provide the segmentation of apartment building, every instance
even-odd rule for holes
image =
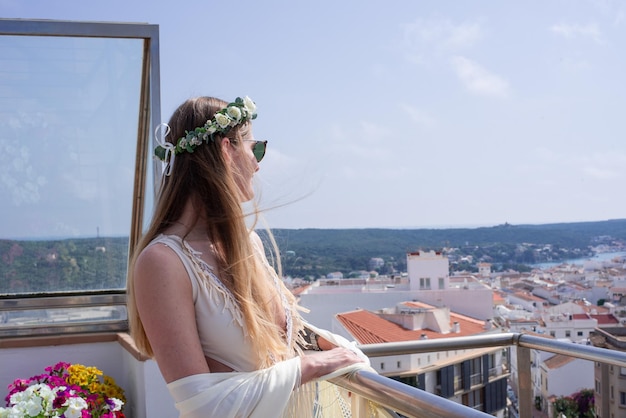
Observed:
[[[618,418],[626,416],[626,367],[620,367],[596,362],[593,369],[594,381],[594,391],[596,414],[596,418]],[[626,351],[626,328],[622,327],[609,327],[605,328],[599,328],[593,331],[590,336],[590,342],[595,346],[613,350]]]
[[[498,417],[504,417],[507,400],[507,378],[509,374],[504,351],[500,348],[485,348],[487,349],[456,350],[378,357],[371,359],[372,367],[381,374]],[[480,320],[456,313],[445,307],[436,307],[425,303],[412,301],[399,303],[395,307],[374,311],[359,309],[342,313],[336,315],[334,329],[343,328],[343,334],[361,344],[386,343],[473,335],[500,332],[499,328],[494,328],[489,321]]]

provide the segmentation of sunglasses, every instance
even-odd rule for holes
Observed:
[[[259,162],[263,159],[263,158],[266,152],[266,149],[268,141],[267,140],[263,141],[248,140],[244,140],[244,141],[249,142],[253,142],[254,144],[252,148],[253,153],[258,163]]]

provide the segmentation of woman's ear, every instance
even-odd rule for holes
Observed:
[[[229,139],[225,137],[221,139],[220,140],[220,148],[223,154],[224,158],[226,162],[231,163],[233,158],[232,155],[233,147],[232,147]]]

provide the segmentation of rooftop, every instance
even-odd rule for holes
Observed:
[[[484,322],[458,314],[450,313],[450,326],[452,327],[454,322],[458,322],[460,330],[458,333],[451,333],[445,334],[427,329],[409,330],[395,323],[379,317],[376,313],[360,309],[354,311],[337,314],[336,317],[351,335],[361,344],[370,344],[419,340],[425,337],[429,339],[441,338],[455,336],[466,336],[479,334],[485,332]]]
[[[557,369],[577,359],[574,357],[568,356],[560,354],[557,354],[544,361],[546,368],[551,369]]]

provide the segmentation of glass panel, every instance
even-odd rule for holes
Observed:
[[[0,214],[0,295],[12,295],[66,291],[82,291],[124,288],[128,255],[128,245],[131,223],[144,39],[87,38],[24,36],[0,36],[0,196]]]

